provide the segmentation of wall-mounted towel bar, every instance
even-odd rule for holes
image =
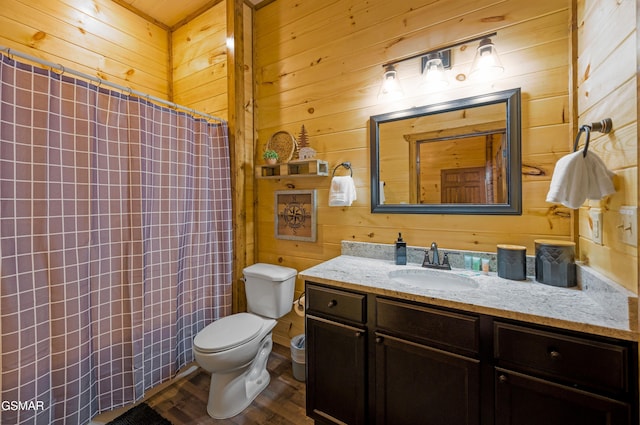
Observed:
[[[332,176],[335,176],[335,174],[337,170],[339,167],[343,167],[350,171],[350,175],[353,176],[353,171],[351,167],[351,163],[347,161],[337,165],[334,169],[333,172]]]
[[[612,128],[612,121],[610,118],[606,118],[598,122],[594,122],[588,125],[581,126],[575,139],[574,144],[573,151],[576,152],[578,148],[579,141],[582,133],[586,133],[586,137],[585,144],[583,150],[583,157],[586,157],[588,151],[588,147],[590,139],[590,135],[591,131],[599,132],[605,134],[610,132]]]

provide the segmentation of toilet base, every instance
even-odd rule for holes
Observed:
[[[251,363],[227,373],[212,373],[208,400],[207,411],[210,416],[215,419],[227,419],[240,413],[249,406],[254,399],[267,387],[270,381],[270,376],[267,370],[267,361],[273,345],[271,332],[262,341],[257,355]]]

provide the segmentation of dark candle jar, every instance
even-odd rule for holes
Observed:
[[[575,246],[574,242],[555,240],[542,239],[534,241],[536,253],[535,260],[535,269],[536,281],[545,284],[561,287],[571,287],[576,285]]]
[[[497,264],[498,276],[502,278],[514,280],[526,280],[526,247],[517,245],[512,245],[502,244],[497,246]]]

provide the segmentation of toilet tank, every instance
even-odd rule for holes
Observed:
[[[245,282],[245,289],[248,311],[258,315],[275,319],[282,317],[292,309],[295,281],[297,270],[292,268],[263,263],[257,263],[243,269],[243,273]]]

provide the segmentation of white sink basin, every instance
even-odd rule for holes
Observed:
[[[416,269],[396,270],[389,272],[389,278],[393,281],[399,283],[432,289],[447,290],[458,290],[473,289],[478,287],[478,283],[471,278],[459,275],[449,271],[443,271],[424,268],[426,269]]]

